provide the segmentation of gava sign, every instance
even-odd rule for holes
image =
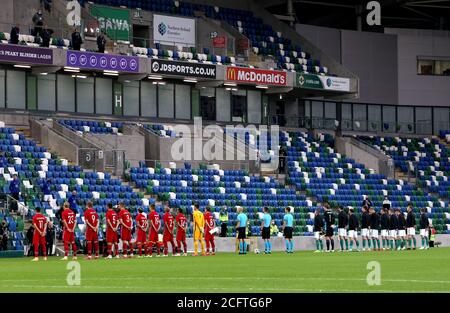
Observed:
[[[129,10],[123,9],[113,8],[94,5],[91,8],[91,15],[93,16],[98,20],[100,29],[105,30],[108,37],[114,40],[118,40],[129,41],[131,24],[130,23],[130,14]]]

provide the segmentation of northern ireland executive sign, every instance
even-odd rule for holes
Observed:
[[[300,74],[302,73],[296,75],[295,87],[315,89],[348,92],[350,91],[350,79],[348,78],[336,77],[319,75],[311,74]]]
[[[215,79],[216,77],[216,66],[211,64],[194,63],[188,62],[184,62],[164,60],[160,60],[152,59],[151,62],[150,70],[152,74],[160,74],[181,76],[188,77]]]
[[[139,71],[139,58],[130,56],[115,55],[96,53],[88,52],[72,51],[68,51],[67,56],[66,65],[72,67],[112,71],[137,73]]]
[[[226,76],[226,80],[236,82],[262,85],[287,86],[287,73],[282,71],[266,70],[250,68],[236,67],[227,67]]]

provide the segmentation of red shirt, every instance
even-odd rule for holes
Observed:
[[[92,208],[87,208],[84,213],[85,221],[89,222],[90,225],[95,228],[98,226],[99,217],[96,211]],[[94,230],[88,226],[89,227],[88,229]]]
[[[176,217],[177,228],[177,232],[185,233],[186,225],[187,227],[187,220],[185,216],[181,213],[178,213]]]
[[[214,215],[209,212],[205,212],[204,214],[205,224],[205,232],[208,232],[215,227],[215,220]]]
[[[124,209],[119,212],[119,218],[122,222],[127,228],[128,229],[132,227],[133,223],[132,215],[131,214],[128,210]]]
[[[64,226],[64,230],[67,231],[73,231],[74,229],[75,224],[76,220],[76,216],[74,212],[73,211],[69,209],[65,209],[62,213],[62,220],[66,222],[67,226],[68,227]]]
[[[173,231],[175,226],[174,219],[173,215],[169,212],[166,212],[163,217],[164,225],[164,231],[173,234]]]
[[[108,231],[115,231],[110,227],[109,223],[115,229],[117,228],[119,220],[118,219],[118,215],[112,210],[108,210],[106,214],[107,228]]]
[[[151,211],[153,212],[150,212],[149,217],[150,220],[153,225],[152,227],[151,225],[151,231],[158,231],[161,223],[159,214],[155,211]]]
[[[38,230],[42,233],[44,230],[45,225],[47,224],[47,220],[45,216],[40,213],[37,213],[33,218],[33,224],[37,230]]]
[[[146,216],[142,213],[139,213],[136,217],[136,224],[140,226],[139,230],[142,231],[142,229],[147,229],[148,225],[148,221]]]

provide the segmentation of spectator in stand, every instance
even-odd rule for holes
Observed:
[[[16,25],[12,27],[10,34],[10,43],[13,44],[19,44],[19,36],[20,30],[18,26]]]
[[[52,0],[40,0],[41,4],[42,4],[44,5],[44,9],[50,13],[51,13],[52,4]]]
[[[81,35],[77,28],[75,28],[73,34],[72,32],[71,39],[72,49],[75,50],[79,51],[83,42],[81,36]]]
[[[44,27],[42,31],[42,41],[41,46],[43,47],[47,47],[47,49],[50,45],[50,43],[53,31],[49,29],[45,26]]]
[[[364,199],[362,203],[362,207],[366,206],[368,210],[369,209],[372,207],[372,203],[368,196],[366,195],[365,194]]]
[[[41,37],[42,35],[42,31],[44,23],[44,17],[42,11],[43,10],[38,10],[38,12],[34,15],[32,19],[34,26],[34,36],[38,36]]]
[[[15,174],[13,175],[13,179],[10,183],[9,187],[11,199],[10,207],[9,208],[11,212],[17,212],[18,208],[18,204],[20,193],[20,181],[18,178],[17,174]]]
[[[77,206],[77,194],[76,190],[73,190],[71,195],[69,196],[68,201],[70,209],[76,214],[78,213]]]
[[[229,221],[228,213],[226,209],[226,207],[222,207],[219,214],[219,220],[221,223],[221,228],[220,237],[227,237],[228,225],[228,219]]]
[[[27,243],[27,247],[28,251],[27,256],[32,256],[33,254],[34,248],[33,243],[34,229],[31,225],[27,231],[26,235]]]
[[[47,256],[51,256],[52,255],[54,239],[55,235],[55,232],[52,221],[51,223],[50,221],[48,224],[46,236],[46,244]]]
[[[104,30],[102,30],[97,38],[97,42],[98,50],[99,53],[103,53],[105,52],[106,42],[107,42]]]
[[[391,207],[391,202],[388,198],[388,196],[384,196],[383,204],[383,208],[386,209],[388,209],[388,211]]]
[[[52,200],[51,189],[51,181],[52,180],[48,179],[43,182],[41,189],[44,195],[43,194],[43,199],[44,201],[48,201]]]
[[[7,218],[4,218],[1,225],[0,226],[0,238],[1,242],[0,246],[0,250],[7,250],[7,244],[9,232],[8,223],[6,219]]]

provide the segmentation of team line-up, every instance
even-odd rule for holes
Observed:
[[[338,235],[341,251],[353,251],[353,244],[356,244],[356,251],[360,251],[360,243],[358,239],[358,228],[362,239],[362,250],[376,250],[416,248],[415,216],[412,204],[408,204],[406,217],[399,209],[382,208],[379,213],[368,206],[363,206],[360,221],[352,208],[348,208],[348,213],[341,207],[337,208],[337,217]],[[175,217],[170,207],[165,207],[162,220],[153,203],[147,216],[140,207],[135,218],[136,244],[139,257],[152,257],[155,250],[157,257],[161,256],[161,248],[163,247],[163,257],[168,255],[168,246],[170,242],[173,256],[187,256],[186,234],[188,221],[181,208],[178,208]],[[118,232],[122,241],[122,258],[133,257],[135,249],[132,240],[134,222],[132,215],[122,203],[115,209],[112,204],[107,204],[106,226],[107,259],[120,258]],[[195,204],[192,216],[193,226],[194,251],[193,256],[198,256],[198,246],[201,245],[201,255],[215,255],[215,234],[217,230],[215,219],[210,207],[206,207],[204,214],[200,210],[199,204]],[[326,202],[323,206],[323,216],[318,208],[314,213],[314,235],[318,252],[324,252],[323,236],[326,242],[326,252],[334,252],[334,234],[336,215]],[[84,213],[87,254],[86,259],[99,259],[99,238],[98,233],[101,226],[99,216],[93,206],[92,202],[88,202]],[[72,249],[73,260],[77,258],[77,248],[75,240],[76,215],[70,208],[69,204],[65,202],[61,216],[63,226],[64,260],[68,259],[70,248]],[[45,247],[46,243],[47,218],[42,214],[40,208],[36,208],[36,213],[33,218],[33,229],[34,261],[39,261],[39,246],[42,247],[44,260],[47,260]],[[242,207],[236,207],[237,212],[236,233],[239,244],[239,254],[246,254],[248,244],[246,243],[248,219]],[[260,224],[265,254],[272,253],[271,230],[272,218],[267,207],[264,206]],[[287,253],[293,253],[294,248],[293,235],[294,218],[290,207],[286,207],[282,227]],[[420,215],[421,249],[428,249],[428,236],[429,222],[424,208]],[[162,230],[162,244],[158,239]]]

